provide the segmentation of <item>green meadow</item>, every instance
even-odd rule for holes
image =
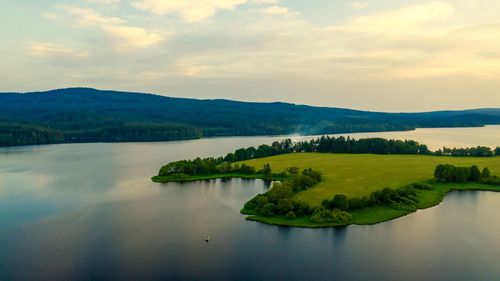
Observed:
[[[356,154],[310,153],[292,153],[287,154],[239,162],[238,164],[245,163],[259,170],[266,162],[270,164],[274,172],[279,172],[288,167],[310,168],[322,172],[323,180],[318,185],[297,194],[297,198],[313,206],[320,205],[323,199],[331,199],[337,194],[343,194],[351,198],[359,198],[386,187],[397,188],[410,184],[433,179],[434,170],[438,164],[450,164],[458,166],[469,166],[476,165],[481,168],[488,167],[494,175],[500,175],[500,157],[457,157],[413,155],[390,155]],[[435,192],[440,192],[437,197],[441,197],[452,187],[448,185]],[[400,212],[396,212],[387,215],[396,217],[401,216]],[[371,210],[372,213],[385,211],[383,210]],[[354,218],[360,217],[353,213]],[[435,205],[436,200],[430,200]],[[481,189],[481,186],[472,189]]]

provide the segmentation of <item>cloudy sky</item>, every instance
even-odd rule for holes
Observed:
[[[416,111],[487,107],[500,107],[500,0],[409,1],[394,0],[135,0],[1,0],[0,25],[2,37],[0,41],[0,91],[29,91],[78,86],[157,93],[171,96],[205,98],[225,98],[250,101],[283,101],[316,105],[390,111]]]

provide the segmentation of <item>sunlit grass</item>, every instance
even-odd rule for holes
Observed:
[[[397,188],[413,183],[425,181],[433,178],[434,169],[439,164],[451,164],[459,166],[469,166],[476,165],[489,168],[493,174],[500,174],[500,157],[487,158],[469,157],[446,157],[415,155],[389,155],[355,154],[311,153],[293,153],[288,154],[246,161],[242,162],[260,169],[264,164],[269,163],[275,173],[288,167],[295,166],[301,168],[311,168],[322,172],[323,180],[320,184],[297,195],[298,198],[313,206],[319,205],[324,198],[332,199],[335,194],[346,194],[349,198],[367,196],[372,192],[386,187]]]

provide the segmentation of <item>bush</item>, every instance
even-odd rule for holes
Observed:
[[[349,210],[358,209],[364,208],[366,206],[364,201],[362,199],[356,198],[352,198],[348,200],[348,204]]]
[[[310,219],[311,219],[312,222],[317,223],[324,223],[333,221],[333,218],[332,211],[327,209],[320,208],[316,208],[313,214]]]
[[[324,199],[323,201],[322,199],[321,206],[326,209],[330,209],[331,203],[331,201],[327,199]]]
[[[277,202],[281,199],[291,198],[294,194],[292,188],[289,183],[285,182],[281,183],[277,182],[275,182],[272,187],[266,194],[270,202],[277,204]]]
[[[482,183],[492,185],[500,185],[500,178],[499,178],[495,176],[493,177],[485,178],[481,180]]]
[[[251,166],[245,165],[247,164],[242,164],[240,167],[240,172],[244,174],[254,174],[255,172],[255,168]]]
[[[490,170],[488,168],[484,168],[482,171],[482,178],[489,178],[490,176]]]
[[[311,217],[311,221],[315,223],[329,223],[346,224],[350,224],[352,221],[352,215],[349,213],[345,211],[337,210],[339,209],[330,210],[319,207],[315,211]]]
[[[291,211],[293,211],[294,207],[293,200],[291,199],[280,199],[278,202],[276,212],[279,214],[286,214]]]
[[[318,182],[322,180],[322,177],[320,172],[312,170],[311,168],[307,168],[309,169],[305,169],[302,173],[302,175],[311,177],[312,178]]]
[[[306,203],[299,201],[294,201],[294,206],[295,214],[299,216],[304,215],[311,215],[312,211],[310,206]]]
[[[296,219],[296,214],[292,211],[291,211],[286,214],[286,218],[290,220]]]
[[[349,209],[348,200],[346,196],[342,194],[339,194],[335,195],[331,203],[331,207],[332,209],[335,208],[343,211],[347,211]]]
[[[482,176],[482,174],[478,166],[474,165],[470,168],[469,179],[467,180],[476,182],[480,180]]]
[[[264,205],[260,212],[261,215],[264,216],[268,217],[273,216],[275,215],[275,211],[276,207],[273,203],[266,203],[268,204]]]
[[[272,179],[272,170],[270,164],[265,164],[263,167],[262,171],[263,177],[264,179],[268,180]]]
[[[333,220],[332,221],[336,223],[343,224],[350,224],[352,221],[352,215],[349,213],[348,212],[335,209],[332,212],[332,216]]]
[[[299,168],[297,167],[290,167],[285,169],[285,173],[291,175],[298,175],[299,173]]]
[[[421,190],[432,190],[433,188],[433,186],[429,184],[420,183],[416,183],[412,185],[413,188]]]

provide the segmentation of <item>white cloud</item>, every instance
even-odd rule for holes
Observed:
[[[410,6],[398,9],[375,14],[367,16],[357,17],[347,24],[331,27],[331,30],[352,32],[375,33],[381,33],[390,34],[399,33],[408,34],[416,30],[414,29],[420,30],[421,26],[429,23],[448,19],[454,12],[454,7],[445,2],[431,2],[422,4]]]
[[[275,4],[279,3],[279,0],[253,0],[250,2],[254,3],[259,4]]]
[[[85,0],[86,2],[93,3],[101,5],[110,6],[114,6],[118,5],[121,1],[122,0]]]
[[[270,15],[286,15],[290,16],[295,15],[299,15],[297,14],[299,13],[290,11],[288,8],[281,6],[280,6],[274,5],[276,6],[272,6],[262,9],[262,13]]]
[[[132,2],[132,6],[139,9],[148,11],[152,13],[160,15],[173,14],[178,14],[185,22],[198,22],[214,16],[218,10],[232,10],[237,6],[248,2],[245,0],[139,0],[141,1]]]
[[[353,2],[349,4],[352,8],[359,10],[365,9],[369,7],[371,5],[367,2]]]
[[[103,30],[116,39],[124,42],[127,44],[123,47],[130,47],[143,48],[158,44],[164,40],[162,36],[156,33],[147,31],[146,29],[138,27],[124,26],[108,26],[103,28]]]
[[[127,17],[133,24],[122,17],[105,16],[110,10],[103,7],[98,10],[70,7],[66,7],[65,11],[77,25],[87,27],[92,32],[105,34],[107,39],[97,43],[93,42],[90,51],[100,49],[80,63],[88,68],[85,74],[96,79],[103,79],[105,73],[113,73],[117,80],[139,85],[167,85],[178,79],[212,79],[222,81],[226,79],[282,79],[290,81],[296,79],[357,81],[401,81],[407,79],[429,79],[464,76],[483,79],[499,79],[500,51],[499,27],[495,25],[458,28],[466,25],[467,21],[457,21],[457,17],[463,16],[463,5],[452,6],[444,2],[436,1],[370,13],[371,8],[377,8],[374,1],[365,1],[373,5],[362,12],[364,16],[353,16],[333,26],[327,27],[307,20],[307,12],[302,16],[287,16],[298,14],[284,6],[276,4],[274,0],[246,0],[253,4],[240,10],[237,17],[220,17],[205,24],[184,24],[174,16],[156,17],[134,10]],[[169,2],[167,6],[145,6],[141,9],[160,14],[179,15],[184,21],[200,21],[214,15],[218,11],[237,7],[241,1],[233,1],[225,6],[212,6],[216,1],[149,1],[133,0],[137,3]],[[73,56],[77,58],[87,53],[49,44],[34,45],[30,53],[40,57]],[[113,50],[125,51],[159,45],[168,35],[170,39],[158,48],[128,53],[125,57]],[[158,27],[151,29],[137,26],[136,20]],[[176,28],[175,33],[159,31],[166,26]],[[59,24],[67,18],[59,15]],[[50,63],[58,64],[55,59]],[[354,14],[362,13],[350,10]],[[73,60],[67,65],[74,65]]]
[[[81,25],[84,26],[96,27],[108,35],[112,37],[114,43],[116,48],[121,51],[129,50],[135,48],[143,48],[155,45],[163,41],[164,37],[158,33],[149,31],[145,28],[127,25],[127,21],[117,17],[110,17],[102,16],[93,9],[74,7],[65,7],[66,12],[70,15],[75,17],[76,22]]]
[[[29,47],[29,52],[31,56],[46,58],[57,57],[80,58],[84,58],[88,57],[88,53],[84,51],[75,50],[70,48],[64,47],[56,44],[45,42],[32,42]]]

